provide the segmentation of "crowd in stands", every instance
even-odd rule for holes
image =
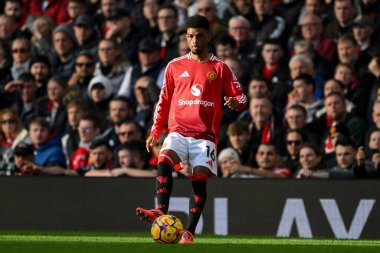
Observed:
[[[218,153],[219,177],[227,178],[379,178],[380,171],[380,0],[102,0],[3,0],[0,6],[0,176],[42,175],[155,177],[158,154],[168,131],[163,134],[155,147],[148,153],[145,147],[145,140],[153,123],[154,108],[158,101],[166,65],[173,59],[189,53],[183,24],[187,17],[197,14],[205,16],[211,24],[212,39],[209,50],[228,65],[237,77],[249,99],[249,108],[240,112],[225,107],[219,136]],[[172,172],[179,177],[189,177],[192,168],[183,160],[182,170]]]

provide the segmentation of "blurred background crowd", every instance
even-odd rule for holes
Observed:
[[[212,39],[209,50],[230,67],[242,85],[250,100],[248,108],[242,112],[233,111],[225,107],[220,131],[217,160],[222,178],[378,178],[380,163],[380,0],[152,0],[4,0],[0,4],[0,174],[6,176],[40,175],[156,177],[157,155],[164,141],[165,133],[149,154],[145,148],[145,141],[153,122],[153,113],[162,86],[165,67],[173,58],[189,53],[183,25],[187,17],[197,14],[205,16],[211,24]],[[192,168],[183,160],[181,171],[172,173],[180,177],[190,177]]]

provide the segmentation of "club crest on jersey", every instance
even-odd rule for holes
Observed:
[[[209,71],[207,74],[207,79],[210,81],[214,81],[217,77],[217,76],[216,72],[212,71]]]
[[[203,92],[203,86],[199,84],[195,84],[191,87],[191,91],[192,95],[196,96],[200,96]]]

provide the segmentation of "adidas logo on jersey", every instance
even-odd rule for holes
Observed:
[[[185,71],[179,76],[182,77],[190,77],[189,73],[186,71]]]

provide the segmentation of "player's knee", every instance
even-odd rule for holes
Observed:
[[[178,165],[179,163],[178,158],[177,158],[170,152],[161,152],[158,158],[158,163],[164,163],[170,165],[173,169],[177,163]]]

